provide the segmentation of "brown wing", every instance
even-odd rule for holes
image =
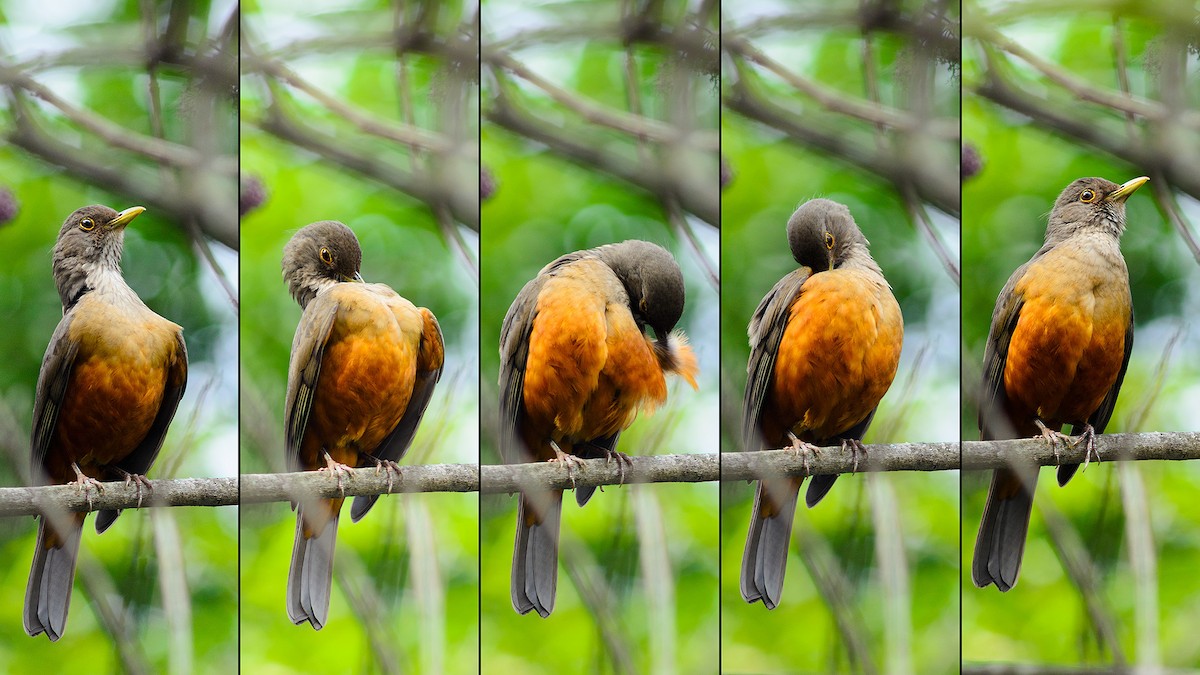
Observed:
[[[36,388],[31,441],[31,469],[33,484],[48,484],[52,478],[45,473],[44,462],[54,435],[65,392],[73,369],[78,351],[78,343],[68,338],[69,328],[74,316],[73,311],[68,311],[55,329],[43,359]],[[69,477],[56,477],[65,480]]]
[[[1011,438],[1014,432],[1013,425],[1006,417],[1007,395],[1004,386],[1004,376],[1009,345],[1024,303],[1023,297],[1018,296],[1015,290],[1030,264],[1049,249],[1044,248],[1012,274],[997,298],[985,347],[982,383],[979,405],[978,423],[983,440]]]
[[[423,320],[423,330],[418,351],[414,388],[407,407],[397,426],[372,454],[380,460],[399,461],[409,448],[443,369],[444,361],[444,342],[437,319],[427,308],[418,308]],[[378,499],[378,495],[355,497],[351,511],[352,520],[356,522],[364,515]]]
[[[300,467],[300,450],[311,412],[325,347],[338,312],[337,302],[326,293],[319,293],[307,306],[297,327],[292,346],[285,409],[286,453],[289,471],[309,470],[316,467]]]
[[[748,364],[748,374],[745,392],[742,423],[743,450],[760,450],[765,446],[760,430],[761,414],[774,369],[779,347],[788,321],[790,308],[802,291],[803,284],[810,276],[809,268],[800,268],[782,278],[762,300],[752,316],[748,331],[750,338],[751,352]]]
[[[519,435],[520,420],[524,412],[523,387],[529,347],[529,341],[536,313],[537,298],[548,277],[540,274],[524,286],[506,313],[500,337],[500,432],[499,447],[502,460],[507,463],[516,463],[530,461]]]

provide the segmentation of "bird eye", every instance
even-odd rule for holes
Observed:
[[[832,234],[827,232],[825,235],[825,244],[828,249],[833,250],[835,243],[835,239]]]
[[[1095,201],[1096,195],[1091,189],[1086,189],[1082,191],[1079,198],[1081,202],[1088,203]]]
[[[91,218],[85,218],[80,221],[79,226],[83,231],[92,231],[95,227],[95,221]]]
[[[328,248],[322,247],[319,254],[321,259],[325,264],[329,265],[333,265],[333,258],[332,254]]]

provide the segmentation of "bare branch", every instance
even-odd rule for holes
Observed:
[[[237,478],[201,478],[152,480],[150,490],[143,490],[141,507],[186,506],[215,506],[392,493],[481,491],[485,494],[517,492],[531,486],[551,490],[639,483],[751,480],[769,476],[891,471],[981,470],[1008,467],[1016,461],[1043,466],[1084,462],[1083,445],[1061,448],[1056,459],[1054,450],[1040,439],[971,442],[958,442],[908,443],[866,446],[866,458],[855,463],[853,455],[833,446],[806,457],[789,449],[715,454],[677,454],[633,457],[630,467],[600,459],[585,460],[570,475],[562,465],[545,462],[498,465],[452,464],[402,466],[402,474],[390,483],[386,472],[364,467],[343,478],[340,488],[335,477],[324,471],[266,474],[244,474]],[[36,515],[46,508],[72,512],[140,508],[135,486],[113,481],[103,484],[102,492],[85,494],[73,485],[0,488],[0,516]],[[1200,432],[1152,433],[1100,434],[1095,447],[1104,460],[1200,460]]]
[[[139,508],[139,496],[135,485],[118,481],[103,483],[98,495],[94,489],[86,493],[71,484],[33,487],[14,487],[0,488],[0,517],[35,515],[47,510],[63,512],[87,512],[105,509],[128,509]],[[150,481],[151,489],[142,488],[141,507],[184,506],[224,506],[238,504],[238,479],[234,477],[218,478],[163,479]]]
[[[1096,437],[1095,448],[1103,460],[1169,460],[1176,461],[1200,459],[1200,432],[1148,432],[1142,433],[1103,434]],[[1038,438],[1001,441],[970,441],[962,443],[963,470],[976,470],[1002,468],[1010,465],[1014,457],[1019,457],[1022,461],[1043,466],[1054,466],[1058,464],[1080,463],[1084,461],[1085,449],[1082,444],[1060,449],[1058,461],[1050,445]]]

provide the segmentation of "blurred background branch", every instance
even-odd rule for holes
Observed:
[[[1035,50],[1007,36],[1004,32],[1038,11],[1031,3],[1015,3],[989,10],[979,6],[964,14],[964,46],[975,51],[982,69],[977,78],[963,88],[1027,118],[1036,125],[1120,159],[1151,178],[1154,200],[1198,262],[1200,251],[1195,229],[1175,202],[1177,193],[1200,199],[1200,113],[1194,110],[1189,93],[1188,57],[1200,44],[1200,29],[1192,3],[1183,0],[1110,8],[1111,44],[1116,66],[1112,77],[1099,80],[1038,55]],[[1139,94],[1130,93],[1129,61],[1126,44],[1127,22],[1130,18],[1156,23],[1164,28],[1143,55],[1139,74],[1146,75]],[[1104,10],[1103,2],[1088,9]]]
[[[478,276],[478,262],[463,241],[462,229],[479,232],[477,101],[479,8],[452,25],[447,25],[453,12],[438,2],[397,3],[391,30],[380,30],[377,23],[349,32],[291,39],[283,44],[271,43],[272,35],[256,30],[256,23],[242,27],[241,70],[255,90],[255,103],[243,106],[242,124],[252,125],[331,164],[388,187],[426,205],[436,217],[442,236],[474,276]],[[380,91],[372,101],[354,101],[336,94],[310,68],[314,54],[329,61],[372,53],[394,56],[396,75],[391,91]],[[437,64],[437,73],[425,92],[415,88],[407,65],[417,58]],[[412,97],[428,96],[437,114],[414,119]],[[391,110],[381,108],[390,101]]]
[[[236,251],[239,245],[237,223],[233,208],[238,168],[236,134],[232,132],[238,101],[237,44],[237,7],[232,10],[215,33],[203,34],[204,22],[189,22],[189,2],[171,2],[166,17],[156,17],[154,3],[145,8],[146,32],[136,23],[105,25],[103,39],[90,45],[71,44],[60,51],[48,50],[16,62],[0,47],[0,88],[12,119],[0,133],[6,141],[90,184],[126,196],[130,204],[142,204],[185,229],[192,222],[204,236]],[[189,133],[168,141],[148,117],[144,128],[130,127],[92,108],[74,104],[59,90],[65,73],[99,73],[119,67],[136,67],[163,75],[168,86],[184,88],[179,108],[169,111],[172,117],[187,119]]]
[[[856,167],[888,184],[906,205],[910,223],[921,232],[952,280],[958,285],[960,277],[958,255],[951,243],[957,236],[939,234],[926,210],[928,205],[953,218],[960,216],[959,163],[959,124],[957,116],[935,102],[957,90],[959,49],[957,3],[936,1],[925,3],[915,11],[905,11],[899,3],[868,0],[856,4],[773,12],[768,16],[749,15],[743,20],[725,20],[721,44],[727,65],[722,83],[726,108],[818,153]],[[860,35],[860,51],[844,67],[857,68],[861,84],[843,84],[854,80],[850,75],[822,82],[820,68],[797,69],[788,57],[787,41],[814,29],[823,32],[834,30]],[[880,37],[898,38],[905,46],[894,72],[887,73],[890,87],[880,87],[878,70],[893,47]]]
[[[585,30],[564,11],[558,24],[523,29],[508,35],[484,32],[481,53],[484,98],[483,115],[488,122],[565,160],[610,176],[632,191],[648,193],[662,206],[662,222],[670,223],[715,289],[719,283],[718,267],[697,241],[696,226],[720,227],[718,133],[716,116],[708,113],[719,71],[715,2],[689,3],[637,2],[622,2],[619,20],[588,22]],[[575,47],[624,50],[624,91],[584,92],[588,82],[563,82],[552,62],[545,59],[547,49],[569,49]],[[503,190],[504,176],[490,186]]]

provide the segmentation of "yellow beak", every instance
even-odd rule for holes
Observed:
[[[134,206],[122,211],[112,220],[108,224],[108,229],[118,229],[125,226],[136,217],[147,210],[141,206]]]
[[[1107,201],[1118,202],[1123,202],[1134,192],[1143,185],[1149,181],[1148,177],[1142,176],[1130,180],[1122,185],[1115,191],[1108,195]]]

